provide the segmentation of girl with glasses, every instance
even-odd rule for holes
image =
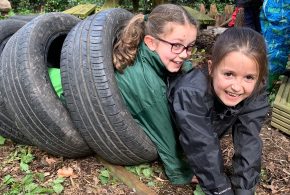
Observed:
[[[153,9],[149,15],[138,14],[131,19],[124,28],[114,48],[113,57],[113,61],[116,68],[115,76],[124,101],[136,122],[140,125],[156,146],[159,155],[164,164],[165,172],[169,179],[174,184],[185,184],[190,182],[193,175],[183,157],[180,146],[177,143],[173,124],[171,118],[166,95],[167,86],[166,82],[168,75],[176,75],[181,72],[192,68],[192,64],[188,61],[196,39],[197,33],[197,25],[195,20],[189,15],[185,9],[180,6],[171,4],[162,4]]]

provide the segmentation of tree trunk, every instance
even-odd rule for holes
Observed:
[[[133,8],[133,12],[136,12],[134,13],[138,12],[139,8],[139,0],[132,0]]]

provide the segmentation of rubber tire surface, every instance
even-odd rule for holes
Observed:
[[[158,157],[155,146],[139,126],[134,120],[124,104],[115,79],[114,68],[112,62],[112,48],[114,40],[125,21],[132,17],[132,13],[120,8],[116,8],[99,12],[87,18],[81,22],[71,30],[66,39],[62,49],[61,63],[62,83],[65,97],[68,109],[75,124],[92,149],[99,155],[106,160],[112,163],[122,165],[133,165],[151,161]]]
[[[10,16],[9,19],[19,20],[23,21],[28,22],[39,16],[41,14],[33,14],[31,15],[18,15]]]
[[[0,133],[3,137],[8,138],[17,143],[22,144],[28,145],[32,145],[32,144],[21,132],[16,126],[14,122],[10,117],[7,110],[0,91]],[[1,54],[7,42],[11,36],[23,26],[27,23],[26,22],[17,20],[8,19],[6,20],[0,20],[0,57],[1,59]]]
[[[1,60],[0,79],[0,88],[6,104],[12,112],[11,115],[19,128],[28,139],[35,145],[53,155],[68,157],[79,157],[89,155],[91,151],[79,133],[75,128],[66,109],[56,95],[49,79],[47,67],[47,59],[52,46],[54,51],[58,49],[60,54],[62,44],[67,34],[80,20],[73,16],[61,13],[49,13],[41,16],[34,19],[25,25],[10,38],[3,51]]]
[[[4,48],[4,47],[11,36],[18,30],[27,23],[24,21],[8,19],[6,20],[0,20],[0,56],[2,52]]]

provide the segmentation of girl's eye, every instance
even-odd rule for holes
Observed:
[[[224,76],[228,77],[232,77],[230,76],[234,75],[230,72],[226,72],[225,71]]]
[[[255,80],[255,77],[251,75],[249,75],[245,77],[247,78],[245,79],[250,80]]]
[[[184,46],[178,43],[174,43],[176,44],[172,44],[174,49],[179,49],[183,47]]]

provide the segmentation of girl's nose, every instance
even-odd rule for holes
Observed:
[[[189,52],[188,54],[187,49],[184,49],[179,55],[179,57],[183,59],[187,59],[189,56]]]
[[[231,85],[231,89],[235,92],[237,92],[241,91],[242,87],[240,83],[240,82],[237,81],[235,82]]]

